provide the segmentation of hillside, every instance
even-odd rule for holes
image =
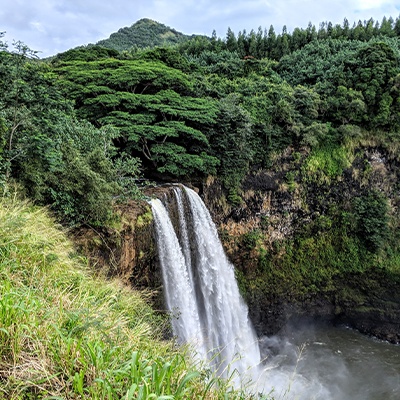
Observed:
[[[188,362],[184,349],[177,349],[173,342],[161,339],[168,327],[167,320],[154,312],[147,303],[145,293],[131,290],[116,279],[110,281],[89,271],[83,258],[78,256],[63,230],[49,216],[47,211],[18,200],[2,198],[0,204],[0,400],[35,399],[147,399],[151,398],[176,399],[196,398],[209,399],[221,398],[228,387],[221,382],[220,389],[214,391],[213,384],[200,379],[200,372]],[[233,398],[240,399],[242,395],[231,393]]]
[[[127,50],[133,47],[142,48],[166,45],[172,45],[184,42],[192,38],[194,36],[189,36],[175,30],[165,25],[149,19],[141,19],[129,27],[120,28],[117,32],[111,34],[109,38],[97,42],[97,45],[115,50],[122,51]]]

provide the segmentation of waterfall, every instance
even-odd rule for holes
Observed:
[[[217,230],[206,207],[199,196],[191,189],[180,186],[173,189],[176,207],[179,217],[179,227],[175,230],[166,207],[157,199],[151,201],[154,218],[160,262],[162,271],[166,304],[172,316],[172,330],[181,343],[189,343],[195,346],[198,357],[209,362],[211,366],[218,375],[228,377],[236,370],[239,377],[253,378],[258,376],[257,369],[260,362],[260,354],[257,338],[248,316],[248,309],[240,295],[234,273],[234,267],[227,259],[218,236]]]
[[[197,310],[197,305],[193,288],[190,282],[187,266],[178,239],[176,235],[171,221],[165,208],[159,200],[152,200],[151,203],[156,229],[158,251],[162,270],[162,274],[164,286],[164,295],[167,307],[172,317],[171,319],[173,331],[180,343],[193,343],[196,347],[199,357],[204,358],[206,354],[200,320]]]

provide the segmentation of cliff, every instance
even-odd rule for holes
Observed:
[[[335,155],[335,149],[324,155],[290,148],[275,158],[269,170],[256,170],[244,179],[241,195],[243,202],[235,208],[228,204],[224,190],[217,180],[209,179],[203,187],[203,196],[219,226],[227,253],[237,268],[237,276],[256,328],[260,334],[271,334],[285,327],[287,321],[302,318],[319,318],[346,323],[366,333],[395,342],[400,342],[400,265],[398,256],[399,222],[399,163],[395,156],[380,148],[365,146]]]
[[[234,207],[227,201],[227,192],[217,178],[209,177],[199,189],[200,193],[217,223],[226,252],[237,269],[237,278],[243,295],[249,306],[251,318],[259,334],[272,334],[284,329],[288,322],[300,319],[323,319],[338,323],[346,323],[366,333],[394,342],[400,342],[400,315],[399,208],[400,201],[399,184],[399,162],[394,154],[376,146],[365,146],[345,151],[333,149],[325,153],[311,153],[305,149],[287,148],[282,154],[276,155],[269,168],[256,170],[246,176],[239,192],[242,202]],[[158,308],[162,307],[162,287],[153,237],[151,213],[147,204],[129,204],[120,209],[121,220],[118,229],[100,233],[88,230],[79,234],[80,244],[98,265],[113,265],[108,273],[122,275],[132,286],[152,289],[152,298]],[[169,196],[168,187],[149,189],[148,196]]]

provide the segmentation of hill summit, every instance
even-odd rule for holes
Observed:
[[[190,39],[195,35],[189,36],[177,31],[165,25],[150,19],[145,18],[139,20],[131,26],[122,28],[116,32],[111,34],[109,38],[100,41],[96,43],[97,45],[108,48],[120,51],[127,50],[133,47],[137,47],[141,48],[180,43]]]

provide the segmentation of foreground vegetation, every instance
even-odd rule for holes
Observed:
[[[227,382],[218,382],[204,369],[191,363],[185,349],[177,349],[171,341],[162,340],[163,328],[167,329],[168,321],[156,314],[146,302],[146,294],[129,290],[116,280],[110,282],[89,272],[84,259],[77,256],[66,235],[49,216],[47,211],[18,200],[2,198],[0,205],[0,399],[8,400],[25,399],[176,399],[193,399],[242,398],[239,393],[234,393]]]

